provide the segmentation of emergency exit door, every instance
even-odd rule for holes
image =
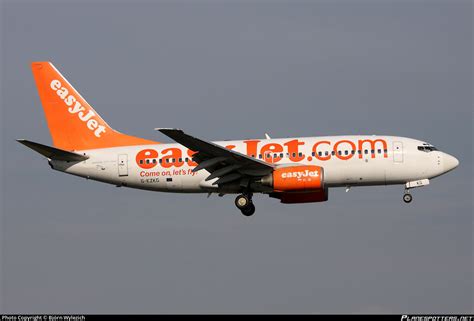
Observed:
[[[118,173],[119,177],[126,176],[128,176],[128,155],[126,154],[119,154],[118,157]]]

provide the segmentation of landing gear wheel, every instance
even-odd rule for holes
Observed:
[[[403,197],[403,201],[406,203],[410,203],[412,200],[412,195],[408,193],[405,193]]]
[[[249,203],[249,205],[241,210],[242,214],[245,216],[252,216],[255,212],[255,205],[253,203]]]
[[[240,195],[238,195],[235,200],[235,204],[239,210],[240,208],[241,212],[243,210],[249,206],[250,203],[251,205],[251,201],[246,195],[242,194]]]

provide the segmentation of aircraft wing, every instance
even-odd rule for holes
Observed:
[[[275,168],[271,165],[259,160],[210,142],[205,141],[187,134],[180,129],[157,128],[156,129],[174,140],[178,143],[197,153],[192,156],[193,161],[199,164],[192,170],[195,172],[204,169],[211,173],[206,179],[206,181],[217,178],[213,185],[225,184],[246,177],[260,177],[271,173]]]

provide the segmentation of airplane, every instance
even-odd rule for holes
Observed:
[[[179,128],[155,128],[177,143],[166,144],[121,133],[111,128],[50,62],[33,62],[31,67],[54,146],[49,146],[20,138],[19,142],[46,157],[51,168],[58,171],[118,186],[154,191],[178,193],[202,193],[223,195],[236,193],[235,206],[246,216],[254,215],[253,193],[262,193],[285,204],[320,202],[327,201],[329,188],[345,187],[347,192],[353,186],[374,186],[399,184],[404,186],[403,202],[408,203],[412,201],[411,189],[428,185],[432,179],[455,169],[460,164],[456,158],[439,150],[431,144],[416,139],[392,136],[364,135],[283,138],[273,139],[265,132],[265,138],[212,142],[189,135]]]

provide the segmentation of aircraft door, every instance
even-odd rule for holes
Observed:
[[[128,176],[128,155],[126,154],[119,154],[118,157],[118,173],[119,177]]]
[[[403,163],[403,143],[399,141],[395,141],[394,143],[393,141],[393,161],[396,163]]]

